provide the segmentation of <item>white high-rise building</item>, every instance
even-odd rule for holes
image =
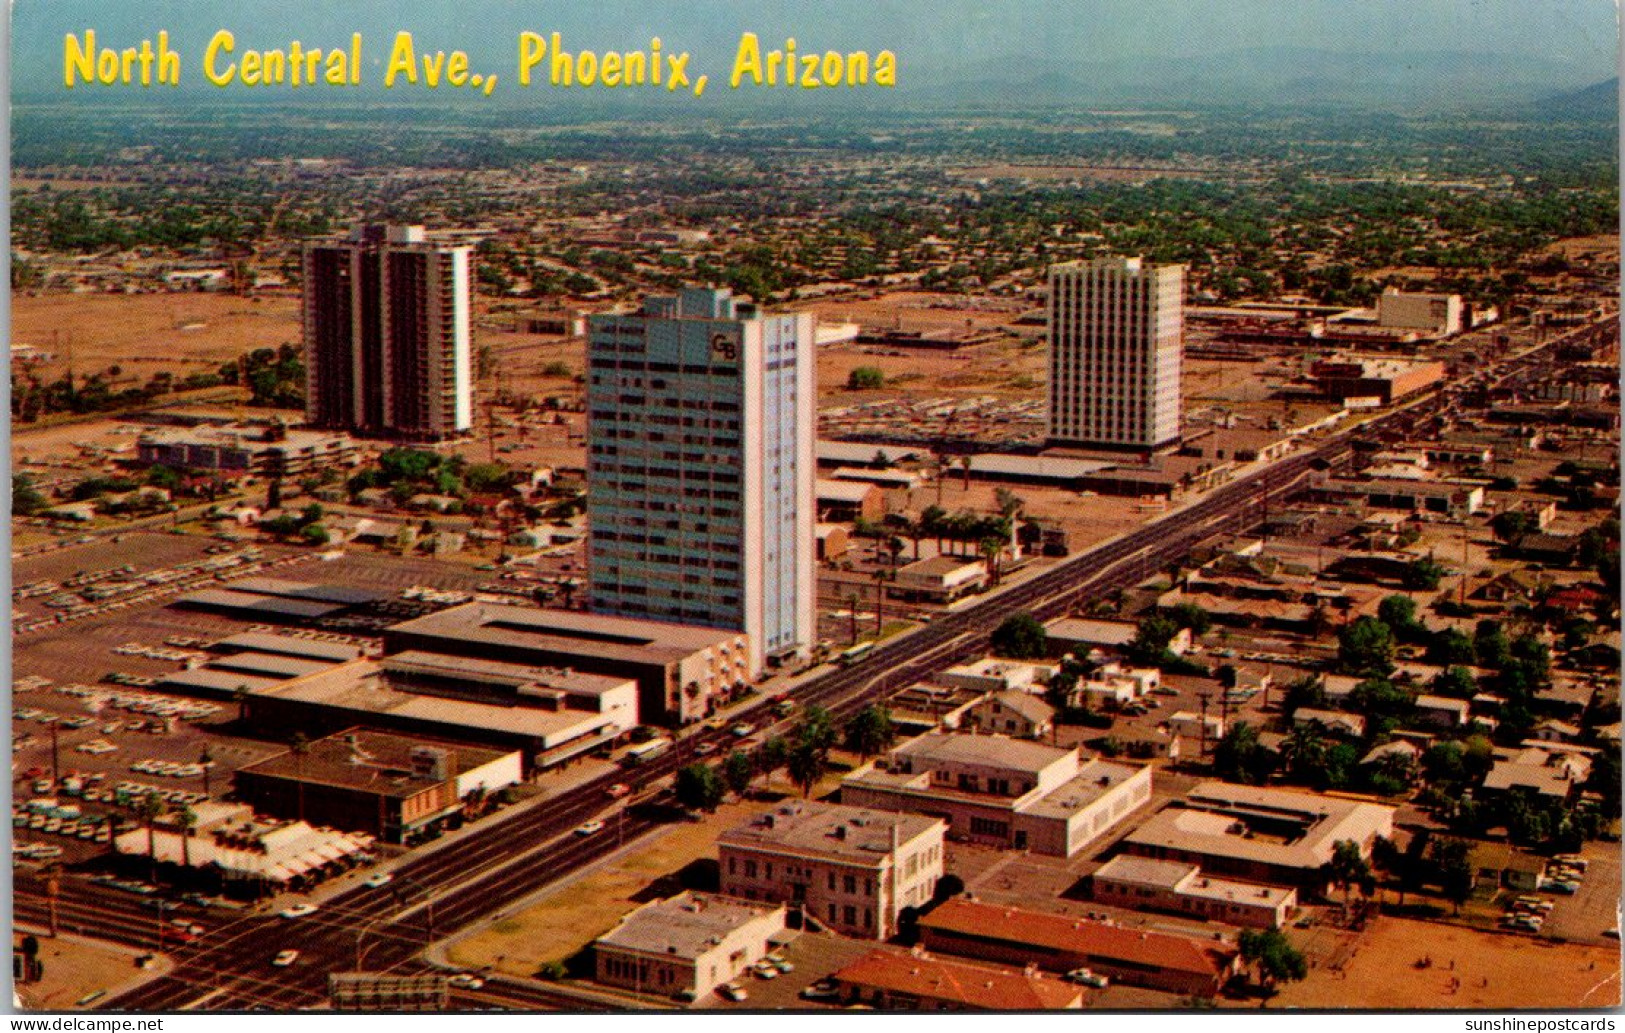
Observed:
[[[597,612],[738,630],[747,634],[753,675],[767,663],[807,651],[815,639],[815,385],[814,320],[810,314],[761,315],[723,289],[686,289],[674,297],[649,297],[639,313],[595,315],[589,321],[588,484],[590,607]]]
[[[1052,445],[1150,452],[1177,442],[1181,431],[1181,386],[1184,266],[1143,264],[1139,258],[1112,258],[1058,265],[1049,270],[1050,369],[1048,438]]]
[[[470,247],[429,241],[421,226],[360,225],[346,237],[307,244],[304,250],[303,322],[307,375],[306,415],[310,425],[380,437],[438,441],[470,432],[473,418],[470,319]]]

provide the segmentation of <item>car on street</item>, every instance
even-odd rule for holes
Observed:
[[[709,742],[703,742],[694,747],[694,753],[699,756],[706,756],[716,751],[717,747],[715,743]]]
[[[314,905],[307,903],[298,903],[285,908],[280,912],[280,916],[285,919],[296,919],[316,913],[319,909]]]
[[[618,799],[628,796],[631,791],[630,787],[624,784],[617,783],[612,785],[608,788],[607,792],[610,797]]]
[[[364,885],[369,888],[379,888],[393,881],[394,877],[393,873],[387,872],[380,872],[371,876],[364,881]]]
[[[287,949],[279,952],[275,955],[271,962],[274,967],[288,967],[294,964],[300,956],[300,951],[292,949]]]
[[[574,829],[574,834],[578,836],[590,836],[602,831],[605,827],[605,823],[599,819],[582,824]]]
[[[485,984],[485,980],[481,977],[471,973],[459,973],[448,978],[448,986],[460,989],[477,990],[482,988]]]

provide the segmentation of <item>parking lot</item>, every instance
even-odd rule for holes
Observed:
[[[742,1001],[730,1001],[714,993],[696,1002],[693,1008],[724,1010],[761,1010],[839,1008],[838,1004],[822,1000],[812,1000],[801,997],[803,991],[865,955],[877,947],[876,943],[823,934],[789,932],[791,941],[777,953],[793,965],[792,972],[767,980],[748,972],[733,981],[749,995]]]

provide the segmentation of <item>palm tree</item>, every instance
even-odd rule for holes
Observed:
[[[858,622],[857,609],[860,598],[855,590],[847,593],[846,601],[850,617],[850,639],[852,644],[856,644],[858,637]]]
[[[183,866],[189,873],[191,869],[190,861],[189,844],[193,829],[198,825],[198,815],[188,806],[182,808],[178,816],[181,833],[181,839],[183,859]]]
[[[987,568],[991,582],[996,585],[999,579],[999,567],[998,560],[1005,547],[1005,543],[997,538],[990,536],[979,539],[978,549]]]
[[[1281,743],[1280,752],[1285,767],[1296,777],[1322,770],[1326,751],[1325,728],[1318,720],[1296,722],[1285,740]]]
[[[215,758],[209,745],[205,743],[199,756],[198,761],[203,770],[203,791],[206,798],[210,795],[210,775]]]
[[[151,866],[151,881],[157,881],[157,865],[155,835],[155,820],[165,812],[164,802],[155,791],[144,795],[141,807],[141,813],[146,825]]]
[[[239,684],[232,695],[238,708],[238,722],[246,724],[247,720],[247,707],[249,695],[247,684]]]
[[[1370,880],[1371,868],[1362,855],[1358,844],[1351,840],[1340,840],[1335,843],[1333,856],[1325,865],[1326,873],[1334,884],[1341,888],[1343,897],[1343,914],[1347,915],[1351,887],[1356,883]]]

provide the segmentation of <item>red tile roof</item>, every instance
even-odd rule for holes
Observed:
[[[920,920],[921,931],[934,930],[1038,947],[1168,971],[1190,972],[1220,977],[1228,970],[1237,952],[1228,945],[1064,916],[1001,907],[963,899],[946,901]]]
[[[953,1002],[975,1010],[1049,1010],[1081,1007],[1082,989],[1051,976],[933,958],[921,952],[917,954],[875,950],[835,973],[835,979],[843,983],[927,999]]]

